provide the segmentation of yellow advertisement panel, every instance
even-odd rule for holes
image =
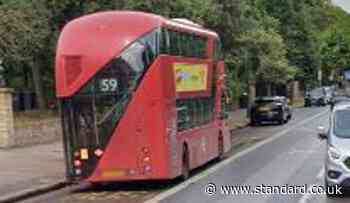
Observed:
[[[174,69],[176,85],[176,92],[186,92],[203,91],[207,89],[208,66],[207,64],[189,64],[177,63],[175,64],[174,65]]]

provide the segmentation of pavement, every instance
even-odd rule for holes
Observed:
[[[238,109],[234,111],[230,112],[229,113],[229,117],[227,121],[227,124],[230,129],[233,130],[245,127],[249,124],[249,120],[247,117],[247,109],[243,108],[242,109]]]
[[[37,192],[53,189],[60,186],[64,181],[64,163],[62,143],[59,141],[55,143],[38,145],[22,148],[14,148],[12,149],[0,150],[0,158],[1,162],[0,167],[0,202],[12,202],[17,199],[27,196],[29,196]]]

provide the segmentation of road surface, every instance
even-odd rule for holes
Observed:
[[[335,203],[350,202],[350,198],[346,197],[340,198],[327,198],[325,194],[310,194],[311,188],[317,188],[323,185],[324,172],[323,167],[325,155],[325,142],[318,139],[316,129],[318,125],[328,126],[328,119],[329,113],[328,108],[303,108],[295,110],[292,121],[283,126],[271,125],[245,128],[234,132],[234,136],[240,137],[241,143],[230,153],[226,159],[220,162],[213,162],[195,171],[190,179],[184,182],[174,181],[167,183],[154,183],[113,185],[99,190],[86,190],[72,193],[69,189],[62,190],[25,201],[25,203],[52,202],[56,203],[65,202],[69,203],[92,202],[153,202],[172,203],[179,202],[183,203],[206,202],[233,202],[242,203],[249,202],[275,203],[279,202],[316,203]],[[249,195],[244,191],[239,194],[232,194],[230,187],[249,189]],[[271,190],[272,186],[276,192],[278,188],[282,194],[272,194]],[[289,195],[280,188],[289,186]],[[260,194],[263,189],[265,194]],[[291,191],[291,187],[296,191]]]

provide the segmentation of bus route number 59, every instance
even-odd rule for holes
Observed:
[[[110,79],[101,79],[100,82],[100,91],[103,92],[114,92],[116,91],[118,87],[118,83],[117,79],[113,78],[108,78]]]

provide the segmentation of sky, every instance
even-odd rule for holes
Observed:
[[[350,0],[333,0],[333,2],[337,5],[341,7],[345,10],[350,13]]]

